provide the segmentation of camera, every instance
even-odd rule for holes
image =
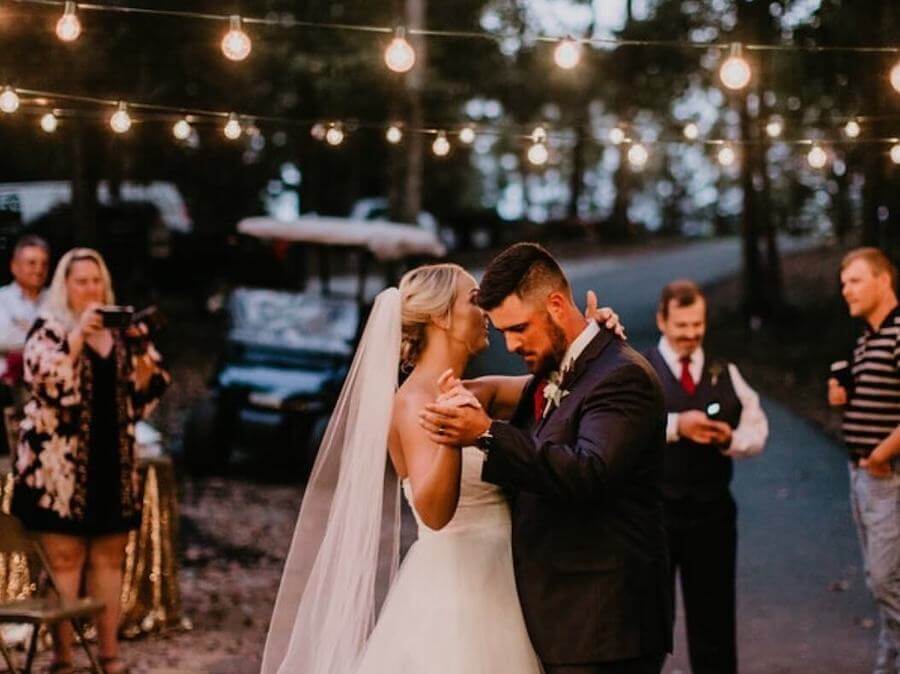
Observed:
[[[124,306],[108,305],[97,308],[97,312],[102,318],[102,323],[104,328],[126,328],[131,325],[134,314],[134,308],[131,306]]]
[[[126,306],[108,305],[97,308],[97,312],[101,315],[104,328],[121,329],[126,329],[132,326],[142,325],[146,328],[148,337],[154,335],[164,329],[167,324],[167,320],[163,313],[155,306],[150,306],[136,313],[133,306]]]

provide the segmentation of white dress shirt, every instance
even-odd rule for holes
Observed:
[[[42,291],[36,300],[27,297],[21,287],[14,281],[8,285],[0,287],[0,353],[6,353],[12,351],[21,351],[24,346],[27,334],[39,314],[40,306],[44,299],[47,290]]]
[[[763,451],[768,435],[768,422],[765,414],[761,407],[758,394],[748,385],[734,364],[728,363],[729,374],[736,394],[742,405],[742,410],[739,423],[732,433],[732,441],[730,447],[723,453],[734,458],[746,457],[756,455]],[[677,381],[681,378],[681,359],[665,338],[661,337],[658,350]],[[695,383],[699,384],[701,379],[705,362],[704,350],[700,347],[690,355],[689,371]],[[670,413],[667,417],[667,442],[672,443],[680,439],[678,431],[678,413]]]

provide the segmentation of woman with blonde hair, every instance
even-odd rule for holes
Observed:
[[[419,411],[442,394],[441,382],[460,379],[470,359],[488,346],[488,319],[476,302],[478,289],[474,278],[458,265],[443,264],[420,267],[406,274],[397,288],[386,289],[378,296],[323,441],[305,493],[271,621],[262,666],[262,674],[491,674],[498,672],[537,674],[542,670],[528,637],[513,578],[510,509],[502,489],[480,480],[483,455],[476,447],[458,448],[432,442],[419,422]],[[418,523],[418,537],[399,568],[399,496],[401,487]],[[592,318],[610,318],[611,312],[592,310]],[[509,378],[513,389],[521,390],[520,378]],[[409,374],[399,386],[399,372]]]
[[[65,254],[58,264],[41,314],[29,332],[24,351],[25,382],[29,387],[17,450],[12,511],[40,538],[64,599],[76,599],[85,573],[87,593],[106,605],[97,622],[101,663],[108,674],[117,674],[129,670],[118,654],[117,634],[124,555],[128,532],[139,525],[140,511],[135,450],[135,424],[150,412],[170,381],[158,352],[149,340],[145,325],[116,329],[105,327],[98,309],[115,301],[110,275],[101,255],[92,249],[76,248]],[[66,673],[72,671],[72,628],[62,625],[55,631],[53,672]]]

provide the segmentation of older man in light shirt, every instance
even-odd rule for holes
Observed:
[[[28,235],[19,240],[15,246],[10,266],[14,282],[0,288],[0,353],[3,357],[0,368],[5,379],[17,379],[15,370],[19,370],[18,364],[29,329],[36,319],[44,296],[49,264],[49,248],[46,242],[38,236]]]
[[[659,344],[646,354],[659,376],[665,392],[667,409],[667,442],[662,483],[665,520],[672,564],[672,581],[679,573],[685,610],[690,663],[693,674],[732,674],[737,671],[735,601],[736,553],[737,546],[736,505],[730,490],[734,459],[760,454],[768,437],[768,424],[757,395],[747,384],[734,365],[704,353],[703,344],[706,328],[706,301],[698,286],[691,281],[675,281],[663,288],[656,321],[662,334]]]

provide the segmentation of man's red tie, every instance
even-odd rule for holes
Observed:
[[[680,383],[687,395],[692,396],[696,393],[696,384],[691,374],[690,369],[691,359],[688,355],[680,359],[681,365],[681,372]]]
[[[544,395],[544,390],[548,382],[546,379],[542,379],[538,383],[533,395],[533,405],[534,421],[537,422],[541,420],[543,416],[543,412],[546,405],[546,399]]]

